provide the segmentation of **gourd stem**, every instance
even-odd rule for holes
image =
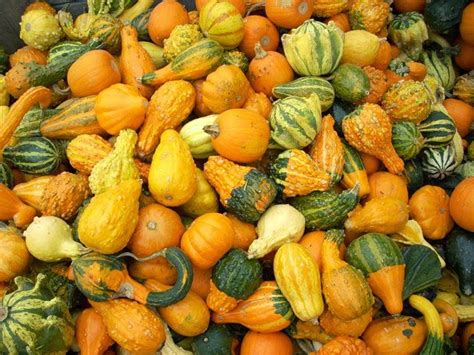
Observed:
[[[203,131],[210,135],[212,138],[216,138],[219,136],[220,132],[219,125],[217,124],[213,124],[211,125],[207,125],[203,127]]]
[[[254,49],[256,54],[255,57],[257,59],[261,59],[265,58],[268,54],[263,48],[259,40],[255,45]]]

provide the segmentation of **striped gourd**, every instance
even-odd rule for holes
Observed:
[[[90,134],[105,135],[106,133],[99,124],[96,117],[94,108],[96,96],[95,95],[74,100],[68,105],[64,107],[61,111],[42,123],[40,129],[41,135],[48,138],[61,139],[72,139],[82,134]]]
[[[454,148],[452,145],[448,145],[448,146],[440,148],[429,148],[422,151],[422,168],[425,175],[430,178],[433,179],[441,180],[453,173],[456,167],[455,154]]]
[[[196,159],[204,159],[216,154],[213,148],[211,136],[203,130],[204,126],[210,125],[214,123],[218,115],[208,115],[210,116],[201,117],[190,121],[183,126],[180,131],[180,134],[183,139],[188,145],[192,155]]]
[[[371,84],[368,76],[358,65],[347,63],[339,66],[336,70],[333,75],[332,85],[334,88],[336,96],[348,102],[354,103],[363,99],[369,94]]]
[[[99,15],[93,22],[90,28],[89,38],[94,39],[100,40],[103,44],[103,48],[108,50],[113,53],[119,50],[120,44],[120,31],[123,24],[120,20],[112,16],[108,15]]]
[[[4,184],[5,185],[9,188],[13,188],[14,181],[13,174],[10,168],[6,163],[2,162],[0,162],[0,183]]]
[[[337,227],[341,225],[347,217],[348,213],[354,209],[358,202],[359,184],[356,184],[353,188],[346,190],[339,194],[333,191],[323,192],[314,192],[305,196],[298,197],[291,199],[289,203],[305,216],[306,223],[307,230],[325,230]]]
[[[370,188],[368,180],[368,176],[364,165],[362,160],[357,150],[352,147],[344,140],[342,140],[344,151],[344,159],[343,174],[341,182],[344,187],[349,188],[353,188],[357,184],[359,184],[359,197],[362,197],[370,193]]]
[[[423,171],[420,160],[418,158],[416,159],[409,160],[405,162],[405,168],[402,175],[406,178],[407,182],[407,186],[410,193],[414,192],[423,186],[424,182]]]
[[[24,277],[15,277],[15,283],[19,288],[15,291],[6,295],[0,304],[0,353],[5,354],[65,354],[73,342],[74,336],[74,325],[66,304],[60,297],[56,297],[48,286],[48,280],[44,274],[37,274],[36,283]]]
[[[295,148],[300,149],[306,147],[313,141],[321,126],[321,107],[318,96],[319,95],[313,94],[308,97],[288,97],[277,101],[273,106],[269,119],[272,130],[271,135],[272,139],[284,148],[289,149]]]
[[[282,42],[285,55],[293,70],[302,76],[319,76],[331,73],[336,69],[342,57],[343,51],[343,43],[344,33],[333,21],[327,25],[321,22],[313,20],[307,20],[300,26],[289,33],[282,36]]]
[[[413,122],[403,121],[394,122],[392,126],[392,144],[397,152],[398,156],[404,160],[408,160],[413,158],[420,152],[424,145],[424,139],[419,130],[417,126]]]
[[[414,11],[396,15],[390,23],[389,28],[389,36],[392,42],[394,43],[413,60],[418,60],[419,57],[423,50],[423,42],[428,40],[428,31],[422,14]]]
[[[45,175],[54,172],[58,167],[62,160],[62,155],[60,150],[54,143],[54,142],[44,137],[32,137],[32,138],[21,140],[15,145],[6,147],[3,153],[4,160],[21,171],[25,173],[37,175]]]
[[[150,39],[147,28],[152,9],[149,9],[133,19],[130,24],[137,30],[138,35],[138,39],[141,41],[149,41]]]
[[[437,51],[433,50],[431,51],[424,51],[422,54],[422,60],[425,65],[427,69],[428,74],[434,76],[447,92],[453,89],[456,79],[456,75],[450,54],[441,54]]]
[[[17,128],[14,133],[14,137],[18,139],[41,136],[40,130],[40,126],[43,121],[49,118],[58,112],[56,109],[42,109],[38,107],[34,107],[23,116],[22,120]]]
[[[419,128],[422,135],[425,139],[425,147],[432,148],[440,147],[441,146],[445,146],[451,142],[456,132],[456,128],[455,124],[453,120],[450,116],[443,112],[439,111],[433,111],[428,117],[427,119],[420,123]]]
[[[313,93],[317,94],[320,100],[321,108],[323,112],[329,109],[333,105],[335,97],[334,87],[326,80],[322,78],[309,76],[311,77],[302,77],[287,83],[277,85],[271,90],[274,97],[281,99],[289,96],[308,97]]]

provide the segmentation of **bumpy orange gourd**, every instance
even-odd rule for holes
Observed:
[[[367,202],[362,208],[356,209],[348,215],[349,216],[344,225],[346,229],[349,233],[367,233],[371,232],[376,233],[391,234],[396,233],[402,230],[408,220],[408,205],[400,199],[389,196],[384,197],[377,197]]]
[[[387,78],[384,72],[371,66],[367,66],[362,69],[367,75],[370,81],[370,91],[368,95],[360,101],[363,102],[376,104],[380,102],[383,96],[388,89],[389,85]]]
[[[114,342],[107,332],[107,330],[103,320],[99,313],[92,308],[87,308],[80,313],[76,321],[75,337],[80,350],[81,354],[86,355],[102,355]]]
[[[7,221],[12,219],[17,227],[26,227],[30,223],[31,223],[36,214],[36,210],[32,207],[24,204],[18,197],[15,193],[6,186],[0,182],[0,201],[3,201],[0,205],[0,221]]]
[[[0,242],[1,246],[0,251],[0,282],[8,282],[27,271],[28,269],[30,259],[30,255],[26,246],[25,240],[20,235],[10,231],[0,230]]]
[[[38,49],[29,46],[25,46],[17,50],[9,56],[10,67],[14,67],[17,63],[24,63],[35,62],[39,64],[43,65],[47,64],[47,53]]]
[[[256,15],[252,15],[244,17],[244,36],[239,46],[240,51],[246,54],[248,58],[253,58],[255,55],[255,46],[258,41],[265,51],[276,51],[279,44],[279,36],[278,31],[274,24],[270,20],[265,17]]]
[[[196,93],[192,84],[183,80],[177,80],[164,83],[153,95],[149,104],[144,123],[139,133],[137,145],[137,152],[142,157],[147,156],[153,152],[159,143],[161,135],[165,130],[175,128],[186,119],[194,108]]]
[[[349,11],[352,30],[365,30],[372,33],[377,34],[382,31],[388,20],[390,13],[390,5],[382,0],[354,0]]]
[[[341,335],[356,337],[360,337],[363,333],[369,324],[372,320],[372,309],[361,316],[352,320],[346,321],[339,318],[334,315],[329,311],[325,310],[319,319],[321,327],[329,334],[333,336],[343,336]]]
[[[349,354],[354,355],[372,355],[373,353],[371,349],[361,340],[353,337],[347,336],[338,336],[322,346],[316,354],[319,355]]]
[[[26,182],[20,183],[14,186],[13,191],[24,203],[33,207],[38,211],[41,211],[42,203],[43,199],[43,195],[46,189],[54,177],[55,176],[50,175],[34,178]]]
[[[338,14],[347,9],[349,1],[347,0],[314,0],[313,14],[317,17],[330,17]]]
[[[408,190],[406,182],[402,177],[386,172],[376,172],[370,175],[369,177],[370,193],[368,197],[369,200],[379,197],[389,196],[397,198],[406,203],[408,203]]]
[[[130,85],[138,89],[141,95],[149,99],[153,95],[154,89],[141,83],[140,78],[146,73],[152,72],[156,69],[152,59],[148,52],[139,44],[137,30],[131,25],[126,25],[121,30],[122,51],[120,57],[120,68],[123,83]]]
[[[293,355],[293,345],[291,340],[284,332],[265,333],[261,333],[253,331],[248,331],[244,337],[241,344],[240,353],[242,355]]]
[[[367,103],[360,106],[343,120],[342,127],[344,135],[349,144],[360,151],[374,156],[381,160],[390,172],[394,174],[401,174],[404,168],[404,162],[397,154],[391,142],[392,132],[392,128],[390,120],[388,116],[382,108],[376,104],[371,104]]]
[[[231,221],[224,215],[217,213],[207,213],[195,219],[189,228],[183,235],[181,241],[181,247],[190,259],[193,265],[201,269],[207,269],[215,265],[219,259],[227,253],[233,245],[234,239],[234,230]]]
[[[419,189],[411,196],[409,204],[410,208],[410,217],[417,221],[423,230],[423,234],[427,239],[437,240],[445,238],[454,226],[454,222],[450,215],[449,203],[450,199],[448,195],[444,189],[440,187],[431,185],[425,185]]]
[[[275,0],[267,0],[265,3],[265,11],[266,15],[270,20],[271,22],[280,27],[288,29],[296,28],[311,17],[313,10],[314,3],[313,0],[291,0],[287,1]]]
[[[472,197],[474,194],[474,177],[469,177],[460,182],[456,187],[451,195],[450,202],[450,213],[456,224],[465,229],[471,232],[474,232],[474,218],[472,217],[474,214],[474,200]]]
[[[263,93],[258,93],[254,91],[252,87],[250,87],[248,96],[246,101],[243,106],[243,108],[254,112],[259,114],[266,119],[268,119],[270,115],[272,108],[272,103],[268,97]]]
[[[189,23],[189,16],[184,6],[175,0],[165,0],[158,4],[153,10],[150,15],[150,18],[148,24],[148,32],[153,42],[159,45],[163,45],[163,40],[169,37],[173,29],[178,25],[183,25]]]

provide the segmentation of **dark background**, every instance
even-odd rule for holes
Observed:
[[[27,5],[35,1],[31,0],[0,0],[0,46],[1,44],[10,55],[12,53],[17,49],[25,45],[24,44],[19,37],[19,25],[22,14]],[[48,0],[46,1],[58,10],[67,5],[70,12],[75,16],[86,11],[86,0]],[[180,0],[181,3],[185,5],[186,9],[190,11],[195,9],[194,0]],[[161,1],[156,1],[157,3]]]

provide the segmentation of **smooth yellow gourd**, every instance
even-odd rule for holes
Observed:
[[[206,213],[218,212],[219,207],[217,194],[210,184],[208,183],[202,170],[196,167],[197,184],[197,188],[195,193],[190,200],[183,205],[181,207],[182,212],[186,215],[190,217],[195,218]]]

